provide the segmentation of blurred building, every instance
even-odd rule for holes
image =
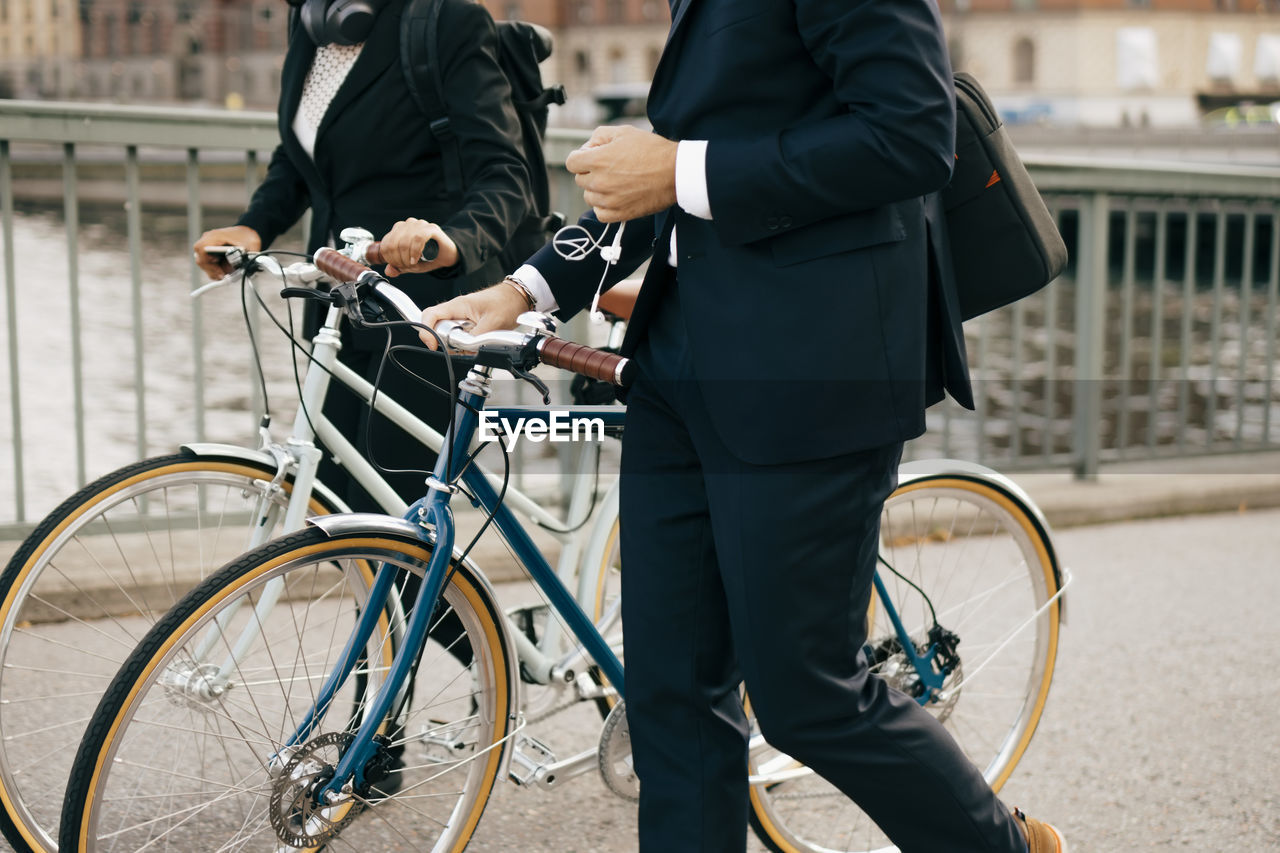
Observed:
[[[1268,109],[1240,109],[1240,105],[1280,102],[1280,0],[939,0],[955,65],[976,74],[1010,123],[1033,122],[1086,126],[1189,126],[1220,113],[1226,120],[1269,119]],[[279,71],[287,42],[286,0],[0,0],[0,97],[106,100],[129,103],[185,103],[272,108],[277,103]],[[544,68],[544,79],[566,85],[570,103],[552,113],[555,124],[582,126],[643,115],[644,96],[666,39],[669,17],[668,0],[481,0],[496,18],[528,20],[548,27],[555,35],[555,52]]]
[[[1280,0],[940,0],[955,66],[977,76],[1008,121],[1094,126],[1174,127],[1197,124],[1218,109],[1249,102],[1264,104],[1280,100]]]
[[[127,103],[188,103],[272,109],[278,101],[279,72],[287,42],[286,0],[0,0],[0,97],[106,100]],[[644,94],[663,47],[669,22],[668,0],[481,0],[495,18],[527,20],[549,27],[555,37],[555,51],[543,70],[545,80],[566,85],[569,103],[552,114],[555,123],[587,125],[619,115],[643,115]]]
[[[80,51],[79,29],[76,23],[77,0],[0,0],[0,97],[26,96],[63,97],[70,87],[70,76]]]
[[[0,42],[19,47],[0,53],[0,73],[9,83],[9,97],[108,100],[138,104],[192,102],[214,105],[271,107],[277,102],[279,69],[286,41],[286,4],[281,0],[0,0]]]

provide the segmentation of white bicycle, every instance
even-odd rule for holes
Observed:
[[[403,516],[407,507],[379,473],[321,413],[332,380],[369,402],[375,389],[337,358],[342,311],[331,309],[313,341],[292,430],[284,441],[276,440],[264,423],[257,448],[208,443],[183,445],[178,452],[136,462],[89,483],[57,507],[24,540],[0,577],[0,829],[16,851],[46,853],[56,850],[60,803],[77,744],[106,686],[143,635],[193,586],[241,553],[304,525],[308,517],[350,511],[341,498],[315,476],[321,456],[316,437],[388,515]],[[617,593],[617,483],[600,495],[596,478],[601,442],[579,442],[572,491],[562,516],[512,487],[506,488],[505,504],[561,543],[557,571],[585,609],[616,639],[620,630],[607,624]],[[525,713],[531,721],[581,700],[606,701],[606,690],[590,679],[564,678],[563,659],[570,653],[559,623],[545,618],[545,605],[512,612],[524,679],[541,688],[527,691]],[[307,288],[331,280],[308,261],[282,267],[269,255],[236,258],[260,281]],[[378,393],[374,407],[432,451],[439,452],[443,437],[384,393]],[[352,229],[343,232],[345,256],[377,263],[379,251],[368,232]],[[243,280],[239,271],[219,284]]]

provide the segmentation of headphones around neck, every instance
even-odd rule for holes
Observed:
[[[312,41],[318,46],[329,44],[354,45],[365,40],[372,28],[374,19],[389,0],[301,0],[299,12],[302,26]]]

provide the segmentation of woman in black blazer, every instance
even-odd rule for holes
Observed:
[[[441,248],[434,262],[418,264],[396,283],[424,307],[497,280],[505,271],[501,252],[533,209],[525,160],[516,143],[521,133],[509,86],[497,60],[498,41],[492,18],[481,5],[465,0],[443,0],[439,20],[439,63],[446,104],[462,157],[464,196],[460,202],[445,191],[442,155],[425,117],[410,94],[400,57],[401,23],[407,0],[365,3],[376,13],[361,42],[318,44],[331,35],[350,41],[333,26],[325,30],[322,14],[333,13],[334,2],[308,0],[293,18],[290,44],[282,72],[279,124],[281,143],[273,153],[266,177],[235,226],[207,231],[195,244],[197,262],[213,279],[224,275],[221,258],[201,251],[208,245],[236,245],[253,252],[268,247],[311,209],[307,251],[334,244],[343,227],[359,226],[383,236],[400,220],[418,219],[418,231],[437,240]],[[366,408],[349,392],[334,386],[324,412],[362,451],[371,446],[376,461],[385,467],[429,470],[433,461],[413,440],[385,419],[376,416],[366,436]],[[383,372],[380,388],[438,427],[448,422],[448,397],[430,392],[389,365]],[[345,332],[341,359],[373,382],[385,344],[384,334]],[[327,459],[319,475],[357,510],[377,510],[372,500]],[[400,474],[388,479],[407,502],[423,495],[424,474]],[[423,359],[414,366],[439,385],[446,375],[439,362]]]

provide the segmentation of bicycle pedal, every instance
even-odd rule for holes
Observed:
[[[538,771],[556,761],[555,756],[549,747],[531,736],[521,733],[514,741],[509,773],[511,780],[522,787],[534,784],[538,778]]]

